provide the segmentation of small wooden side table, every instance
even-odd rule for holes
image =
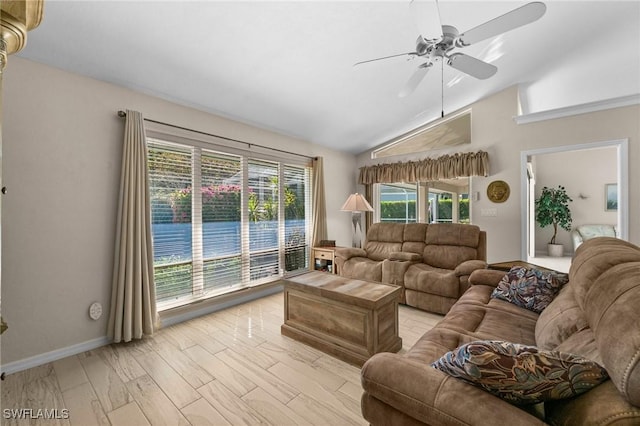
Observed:
[[[335,250],[341,247],[331,246],[327,246],[325,247],[313,247],[310,268],[311,270],[327,272],[337,274],[337,269],[335,263]]]

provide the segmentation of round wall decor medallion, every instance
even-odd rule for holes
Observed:
[[[504,181],[500,180],[492,181],[487,188],[487,195],[490,200],[495,203],[501,203],[505,201],[509,198],[510,192],[510,188],[508,184]]]

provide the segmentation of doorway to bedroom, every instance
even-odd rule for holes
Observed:
[[[574,252],[574,239],[571,231],[567,231],[559,228],[556,242],[564,246],[562,258],[548,256],[546,247],[553,233],[552,227],[540,228],[535,221],[535,201],[544,186],[556,189],[559,185],[565,187],[568,195],[573,201],[569,203],[572,215],[572,231],[580,225],[612,225],[616,230],[620,238],[627,239],[628,227],[628,169],[627,159],[628,142],[627,139],[557,147],[522,152],[521,157],[522,187],[523,236],[522,258],[529,262],[560,271],[567,272]]]

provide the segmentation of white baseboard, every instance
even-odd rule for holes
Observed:
[[[7,374],[9,374],[35,367],[64,358],[101,347],[112,342],[105,336],[55,350],[23,359],[4,364],[0,366],[1,371]]]

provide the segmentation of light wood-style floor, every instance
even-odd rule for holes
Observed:
[[[101,425],[322,425],[367,425],[360,412],[360,369],[279,334],[283,320],[283,297],[281,293],[160,330],[153,337],[137,342],[107,346],[7,376],[1,384],[1,424],[57,424],[78,426]],[[399,322],[404,351],[411,347],[420,336],[440,320],[441,316],[400,305]],[[34,414],[40,409],[68,410],[69,418],[50,421],[5,419],[5,409],[31,408]]]

